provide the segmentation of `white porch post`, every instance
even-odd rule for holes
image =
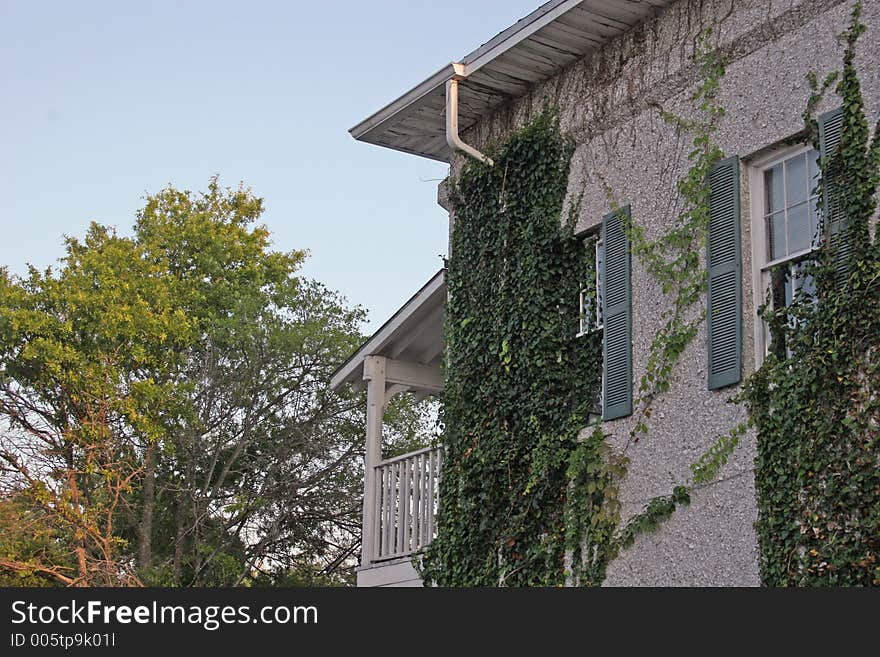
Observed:
[[[361,567],[368,567],[374,558],[375,533],[377,528],[376,517],[376,493],[375,468],[381,459],[382,429],[385,404],[386,372],[386,358],[381,356],[369,356],[364,359],[363,378],[367,383],[367,412],[363,511]]]

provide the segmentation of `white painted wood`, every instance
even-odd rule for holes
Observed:
[[[421,353],[418,359],[420,363],[425,364],[430,363],[441,354],[445,346],[446,345],[442,342],[431,345]]]
[[[384,468],[376,468],[374,511],[374,521],[376,524],[373,529],[371,541],[372,545],[372,551],[370,555],[371,560],[377,558],[381,551],[381,533],[379,523],[383,512],[384,506],[386,478],[386,472]],[[361,566],[367,566],[370,562],[362,562]]]
[[[427,515],[427,540],[434,536],[436,529],[434,522],[434,518],[438,508],[439,494],[439,487],[441,456],[442,452],[438,450],[431,455],[431,462],[430,475],[431,489],[429,497],[429,509]]]
[[[407,331],[407,334],[397,340],[390,350],[388,356],[393,359],[398,359],[402,353],[421,337],[431,328],[443,322],[443,315],[444,309],[442,305],[432,311],[413,328]]]
[[[408,386],[401,384],[393,384],[386,389],[385,396],[385,406],[387,407],[391,400],[395,395],[408,390]]]
[[[419,536],[418,541],[423,545],[428,545],[430,535],[428,529],[428,517],[431,507],[431,501],[428,490],[428,482],[430,475],[431,452],[422,456],[423,462],[421,489],[421,502]]]
[[[380,557],[387,557],[391,552],[393,509],[393,501],[396,494],[395,490],[397,484],[393,465],[390,465],[386,468],[387,472],[387,479],[386,498],[384,504],[383,548]]]
[[[433,447],[420,450],[380,462],[375,467],[375,480],[380,491],[375,498],[377,525],[375,532],[373,556],[369,565],[375,565],[385,560],[403,557],[423,550],[433,538],[434,516],[437,509],[437,490],[435,484],[438,474],[440,448]]]
[[[360,569],[357,574],[357,587],[365,587],[406,586],[421,586],[422,582],[409,560],[402,561],[365,569]]]
[[[413,483],[411,524],[408,528],[410,536],[407,549],[412,550],[416,550],[421,542],[421,529],[420,524],[424,516],[421,504],[422,497],[421,495],[422,475],[424,467],[424,454],[415,455],[415,466],[413,472]]]
[[[367,410],[363,515],[362,526],[362,545],[361,562],[364,566],[373,560],[372,548],[374,541],[373,533],[377,526],[376,517],[377,507],[372,503],[376,495],[375,465],[381,460],[381,450],[382,430],[385,402],[385,358],[372,356],[364,362],[364,378],[367,382]]]
[[[332,390],[338,390],[344,383],[354,383],[360,378],[366,379],[365,371],[367,358],[374,356],[387,356],[386,350],[392,349],[398,340],[407,336],[406,328],[422,314],[435,304],[442,307],[446,298],[444,270],[440,270],[405,304],[362,346],[331,377],[330,386]]]
[[[398,501],[397,544],[398,554],[403,554],[409,551],[408,541],[409,507],[410,485],[412,459],[407,459],[400,462],[401,476],[401,493]]]
[[[440,368],[417,363],[396,360],[386,359],[386,382],[393,384],[401,384],[416,389],[437,392],[442,392],[444,388],[444,379]]]
[[[408,453],[380,461],[378,465],[382,466],[406,459],[414,457],[421,454],[425,454],[436,450],[436,447],[428,447]]]
[[[422,587],[425,585],[421,579],[412,579],[404,581],[391,583],[383,586],[383,588],[401,588],[405,587],[407,588]]]

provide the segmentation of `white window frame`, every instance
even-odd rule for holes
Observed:
[[[765,301],[772,281],[770,271],[774,267],[786,262],[795,263],[804,256],[818,249],[819,244],[814,241],[808,248],[774,260],[768,260],[768,239],[765,221],[765,195],[764,172],[785,160],[813,150],[813,146],[809,144],[801,144],[795,146],[781,147],[750,163],[749,169],[750,223],[753,291],[755,363],[756,369],[762,365],[770,345],[769,329],[766,323],[758,314],[758,310]]]
[[[594,256],[595,308],[592,309],[593,321],[587,326],[585,320],[585,307],[590,296],[589,291],[582,284],[579,293],[579,330],[576,337],[580,337],[604,329],[604,320],[602,306],[602,298],[600,266],[600,261],[599,257],[600,249],[604,247],[603,239],[597,238],[594,244]]]
[[[594,283],[595,307],[590,314],[594,317],[588,326],[585,320],[585,308],[590,292],[583,284],[582,279],[579,291],[579,308],[578,323],[579,328],[576,338],[595,333],[604,329],[604,318],[602,306],[604,293],[602,289],[603,281],[600,264],[604,261],[604,242],[599,235],[594,242]],[[598,399],[598,407],[595,412],[588,412],[587,426],[591,426],[602,422],[602,414],[604,389],[605,365],[603,361],[602,366],[602,373]],[[591,235],[583,235],[585,241],[590,239]],[[600,249],[603,249],[603,257],[600,263]]]

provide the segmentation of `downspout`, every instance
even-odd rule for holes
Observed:
[[[461,151],[482,162],[493,167],[493,160],[465,142],[460,138],[458,131],[458,82],[464,78],[464,65],[459,63],[452,63],[456,75],[446,82],[446,139],[448,144],[453,151]]]

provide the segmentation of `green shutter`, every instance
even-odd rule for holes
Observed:
[[[820,156],[824,171],[824,191],[822,201],[824,230],[833,254],[837,286],[842,287],[848,278],[848,266],[852,248],[852,243],[847,232],[847,224],[839,188],[840,165],[831,158],[841,143],[843,123],[843,107],[821,115],[818,119],[820,151]]]
[[[742,272],[740,227],[739,160],[735,156],[719,162],[709,174],[709,225],[707,239],[708,290],[707,311],[708,389],[717,389],[737,383],[741,380],[742,354]]]
[[[630,218],[630,207],[626,206],[603,217],[602,231],[605,253],[605,267],[603,279],[603,352],[604,366],[603,389],[603,420],[610,420],[627,416],[632,413],[632,323],[631,300],[631,258],[630,241],[625,229],[624,221]]]

